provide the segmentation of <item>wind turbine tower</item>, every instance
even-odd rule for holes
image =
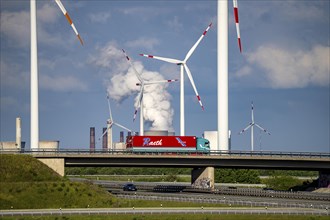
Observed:
[[[31,80],[30,84],[31,88],[31,113],[30,138],[30,146],[31,150],[38,150],[39,146],[39,119],[38,84],[38,70],[37,39],[37,35],[36,8],[37,10],[36,4],[36,0],[30,0],[30,28],[31,52],[30,56]],[[83,42],[74,25],[69,15],[60,0],[55,0],[55,1],[67,19],[70,25],[74,31],[81,44],[83,45]]]
[[[217,82],[218,87],[217,92],[217,106],[218,110],[217,115],[218,124],[218,129],[217,133],[218,137],[218,150],[229,151],[229,137],[228,133],[229,129],[228,122],[228,62],[228,0],[218,0],[217,16],[218,18],[217,27],[218,31],[217,36]],[[239,26],[237,0],[233,0],[234,12],[236,27],[239,48],[241,53],[242,51]]]

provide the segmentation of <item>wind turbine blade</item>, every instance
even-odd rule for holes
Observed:
[[[269,132],[265,129],[260,126],[261,125],[255,124],[257,127],[269,135],[271,135],[270,132]]]
[[[184,63],[188,60],[193,53],[194,51],[197,47],[208,31],[212,25],[212,24],[211,22],[201,36],[193,46],[188,52],[184,60]]]
[[[194,90],[197,98],[202,109],[203,110],[204,110],[204,106],[203,105],[200,97],[197,91],[193,78],[189,69],[187,65],[185,64],[183,64],[183,65],[185,69],[189,79]]]
[[[125,56],[129,63],[136,75],[138,79],[142,84],[143,80],[140,73],[136,70],[130,59],[130,58],[126,53],[124,49],[122,49],[122,50],[125,55]]]
[[[144,85],[158,84],[163,83],[169,83],[178,81],[178,79],[173,79],[169,80],[166,80],[152,81],[145,82]]]
[[[254,123],[254,109],[253,100],[251,103],[251,123]]]
[[[133,123],[135,120],[137,115],[138,109],[139,108],[135,108],[135,110],[133,118]]]
[[[115,125],[124,129],[130,132],[131,132],[131,130],[122,125],[119,124],[114,122],[113,124],[115,124]]]
[[[65,8],[61,2],[60,0],[55,0],[55,1],[61,10],[63,14],[64,14],[70,25],[75,33],[81,44],[82,45],[83,45],[83,41],[80,36],[75,26],[72,21],[72,20],[67,12]]]
[[[107,99],[109,112],[110,120],[113,121],[111,107],[110,102],[110,98],[108,94],[107,95]]]
[[[234,14],[236,26],[237,35],[238,43],[239,48],[241,53],[242,53],[242,49],[240,35],[239,21],[238,12],[238,5],[237,0],[233,0]]]
[[[142,84],[139,95],[138,96],[138,105],[135,109],[135,110],[133,118],[133,122],[135,121],[138,110],[140,107],[142,103],[143,95],[144,87]],[[142,114],[141,112],[140,114]]]
[[[150,55],[144,54],[140,54],[140,56],[145,56],[143,57],[151,58],[163,61],[170,63],[179,64],[181,64],[183,61],[175,59],[162,57]]]
[[[248,126],[238,133],[240,134],[244,133],[246,131],[251,127],[252,127],[253,124],[251,122]]]

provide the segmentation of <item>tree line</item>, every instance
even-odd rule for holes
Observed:
[[[318,176],[318,173],[314,171],[276,170],[264,170],[242,169],[230,169],[216,168],[215,171],[215,182],[220,183],[239,183],[258,184],[263,183],[259,176],[268,176],[273,178],[274,182],[281,182],[281,179],[285,182],[289,182],[298,183],[295,177],[300,176],[313,177]],[[189,175],[191,174],[191,168],[147,168],[127,167],[123,168],[117,167],[70,167],[66,169],[66,175],[130,175],[162,175],[166,176]],[[267,184],[271,185],[271,181]],[[285,178],[278,178],[280,177],[285,177]]]

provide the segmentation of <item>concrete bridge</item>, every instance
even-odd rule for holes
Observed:
[[[24,152],[30,154],[39,160],[44,163],[63,176],[65,167],[161,167],[192,168],[192,184],[202,179],[209,179],[211,189],[214,185],[214,168],[261,169],[296,170],[310,170],[319,171],[321,176],[324,176],[325,180],[323,181],[326,187],[330,186],[330,153],[317,153],[277,152],[252,152],[248,151],[226,152],[213,152],[209,155],[205,154],[198,155],[194,154],[179,154],[135,153],[123,151],[95,151],[95,152],[76,150],[77,151],[67,150],[59,151],[44,151]]]

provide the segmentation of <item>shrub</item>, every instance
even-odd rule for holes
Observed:
[[[289,190],[289,189],[301,184],[302,184],[302,181],[297,178],[289,176],[273,176],[265,180],[265,183],[268,188],[272,188],[276,190]]]

